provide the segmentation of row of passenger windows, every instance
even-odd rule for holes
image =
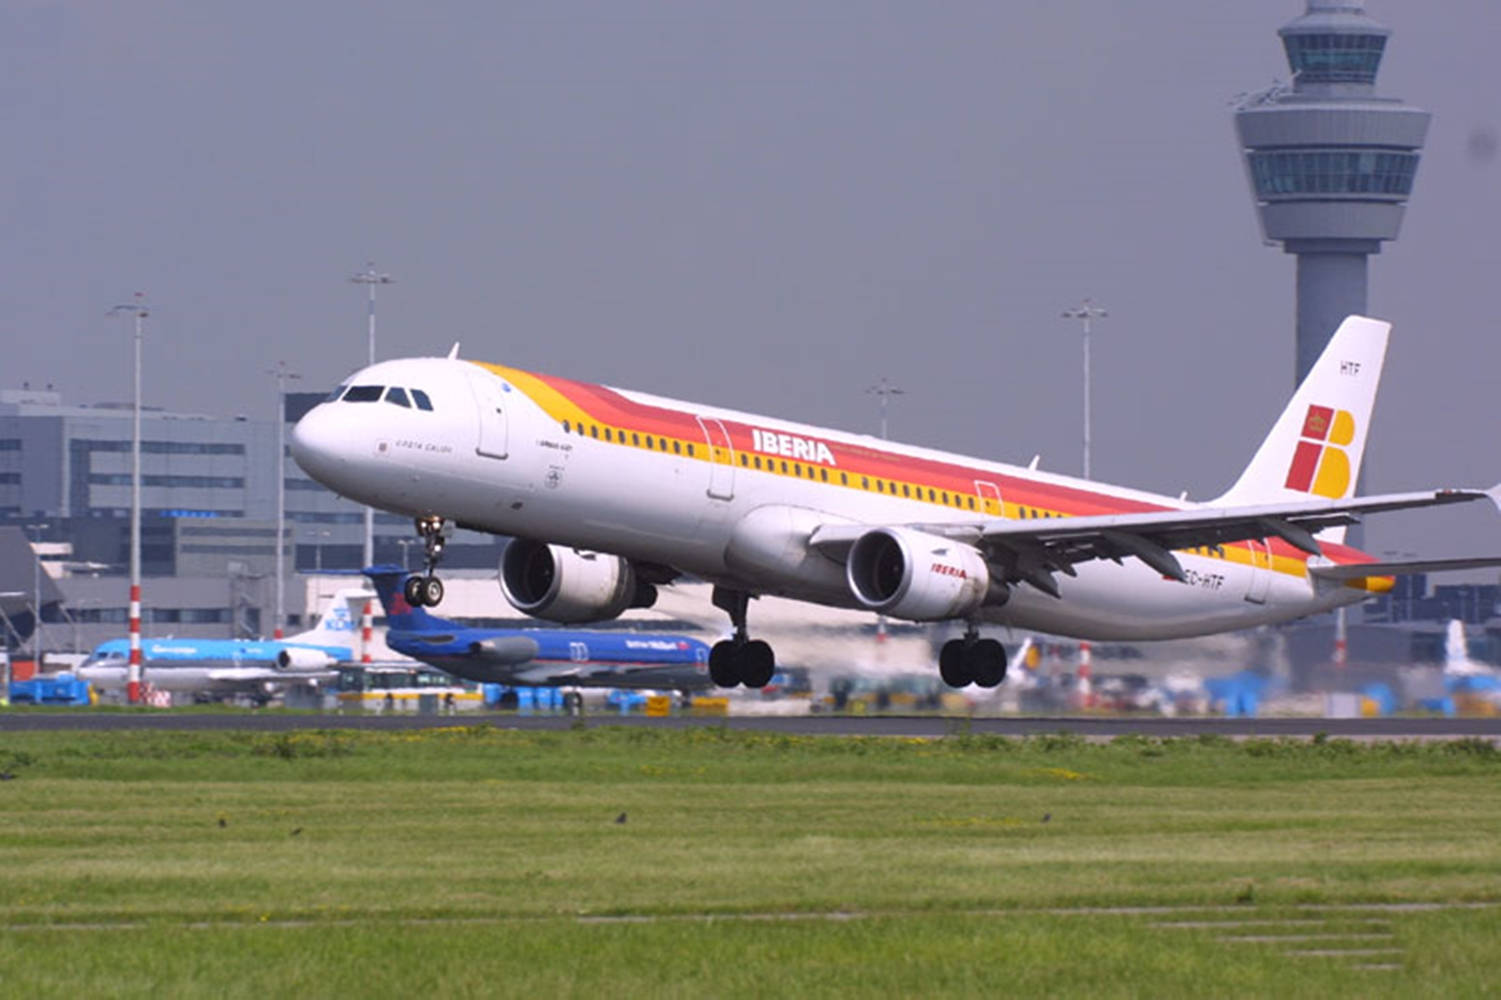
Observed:
[[[420,410],[430,411],[434,409],[429,396],[422,390],[392,386],[360,385],[352,386],[345,385],[335,388],[324,402],[342,401],[356,403],[377,402],[383,400],[388,403],[405,408],[415,407]]]
[[[696,457],[695,447],[693,443],[685,444],[680,440],[612,429],[601,425],[579,423],[575,424],[565,419],[561,425],[564,433],[572,433],[613,443],[627,444],[652,450]]]
[[[561,424],[563,431],[613,443],[629,444],[650,449],[696,457],[695,445],[677,440],[587,424],[564,420]],[[790,475],[800,478],[817,479],[825,483],[832,482],[829,468],[739,452],[739,464],[744,467]],[[888,495],[923,500],[925,487],[862,476],[859,480],[859,488]],[[976,497],[926,487],[926,499],[930,502],[939,503],[960,509],[979,510]],[[851,477],[847,472],[839,471],[839,485],[851,486]],[[718,460],[719,450],[711,448],[710,457]]]

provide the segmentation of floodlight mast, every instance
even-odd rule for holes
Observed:
[[[277,639],[283,638],[285,615],[285,568],[284,561],[285,539],[285,427],[286,421],[285,398],[285,381],[300,379],[302,375],[290,371],[285,361],[278,361],[275,367],[267,371],[276,378],[276,401],[275,416],[277,432],[276,495],[277,499],[276,518],[275,599],[273,627],[273,636]]]
[[[1082,320],[1083,348],[1083,444],[1082,475],[1085,480],[1091,479],[1091,320],[1108,317],[1108,312],[1102,308],[1094,306],[1089,298],[1085,298],[1080,306],[1062,311],[1061,318]]]
[[[132,303],[117,305],[109,310],[108,315],[133,317],[134,326],[133,351],[132,458],[131,491],[129,622],[130,645],[126,686],[127,702],[137,705],[141,699],[141,396],[143,322],[151,314],[145,303],[143,293],[137,292]]]
[[[890,384],[886,377],[882,376],[877,384],[869,387],[865,390],[867,394],[876,394],[880,400],[880,436],[882,440],[886,440],[888,436],[888,422],[887,418],[888,400],[891,395],[905,395],[905,390]],[[877,614],[877,642],[884,642],[887,638],[887,629],[885,615]]]
[[[389,274],[376,271],[373,261],[368,261],[365,271],[353,275],[349,280],[353,283],[365,285],[367,289],[367,316],[368,364],[374,365],[376,354],[376,286],[395,283]],[[367,506],[364,510],[364,533],[362,559],[362,566],[367,567],[373,564],[373,508]]]

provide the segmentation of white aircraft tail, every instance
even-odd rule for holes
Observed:
[[[1391,324],[1379,320],[1353,315],[1344,320],[1237,482],[1212,505],[1233,506],[1317,498],[1346,499],[1354,494],[1384,360]],[[1345,529],[1337,526],[1318,533],[1318,538],[1338,543],[1343,541]]]
[[[356,646],[364,605],[375,598],[374,592],[361,587],[339,589],[330,599],[327,609],[313,629],[290,637],[285,641],[318,646],[351,647]]]
[[[1456,618],[1449,621],[1447,626],[1445,642],[1443,673],[1448,677],[1491,675],[1495,673],[1494,669],[1482,663],[1478,663],[1470,658],[1467,637],[1463,621]]]

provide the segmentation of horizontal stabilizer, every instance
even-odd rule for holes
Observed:
[[[1318,566],[1310,565],[1309,572],[1314,576],[1331,580],[1342,580],[1423,573],[1479,569],[1501,566],[1501,556],[1389,562],[1364,563]]]

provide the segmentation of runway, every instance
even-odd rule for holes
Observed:
[[[267,732],[327,729],[390,731],[481,725],[513,730],[558,731],[579,727],[621,726],[683,728],[693,726],[793,734],[933,738],[966,734],[1021,736],[1064,732],[1096,740],[1134,734],[1164,738],[1218,735],[1231,738],[1270,737],[1310,738],[1320,734],[1333,738],[1395,740],[1481,738],[1501,743],[1501,718],[1384,717],[1345,719],[1305,718],[1002,717],[916,716],[705,716],[677,715],[661,718],[595,712],[581,717],[482,712],[453,715],[298,714],[265,712],[127,712],[11,710],[0,714],[0,733],[22,731],[95,731],[150,730],[173,731],[244,730]]]

